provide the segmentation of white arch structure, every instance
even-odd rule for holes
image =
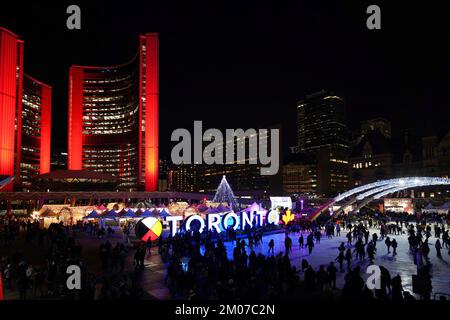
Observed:
[[[395,192],[407,189],[417,187],[439,185],[450,185],[450,179],[437,177],[406,177],[404,178],[398,178],[379,181],[354,188],[343,193],[337,196],[325,206],[321,208],[313,215],[311,220],[313,220],[324,211],[341,201],[346,200],[336,212],[338,214],[346,207],[358,201],[363,201],[367,203],[373,200],[378,199]]]

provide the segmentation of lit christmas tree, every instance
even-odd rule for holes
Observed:
[[[230,209],[236,208],[237,209],[238,208],[238,204],[236,200],[233,192],[224,175],[219,185],[215,195],[213,199],[213,202],[222,203],[227,202],[230,207]]]

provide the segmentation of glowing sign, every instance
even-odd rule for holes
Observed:
[[[179,228],[183,226],[186,231],[192,231],[192,222],[196,221],[199,225],[198,231],[202,233],[205,227],[210,231],[214,231],[219,233],[228,229],[229,228],[236,230],[245,230],[247,227],[262,226],[266,212],[264,211],[257,211],[249,212],[243,211],[238,213],[232,212],[228,212],[222,215],[218,213],[209,213],[204,220],[200,215],[191,215],[183,221],[183,216],[168,216],[164,219],[169,225],[171,235],[175,236]],[[275,217],[273,213],[270,219],[268,215],[268,223],[277,225],[279,222],[279,216]],[[274,212],[278,215],[276,211]]]
[[[268,213],[267,218],[267,223],[270,224],[279,224],[280,217],[278,211],[276,210],[272,210]]]
[[[135,231],[136,237],[145,242],[146,242],[150,239],[152,241],[158,239],[162,232],[162,225],[161,223],[157,218],[153,217],[147,217],[138,221],[138,222],[135,227]]]
[[[282,220],[284,223],[286,225],[295,219],[295,215],[291,213],[291,210],[289,209],[287,210],[286,211],[284,215],[282,215]]]
[[[289,197],[270,197],[271,205],[272,209],[275,209],[279,207],[285,208],[292,209],[292,199]]]
[[[386,211],[399,212],[401,213],[406,212],[409,214],[414,214],[414,211],[411,198],[385,198],[384,201],[384,210]]]

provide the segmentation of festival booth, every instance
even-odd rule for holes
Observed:
[[[139,208],[134,212],[135,214],[137,219],[140,219],[144,211],[144,209],[140,208]]]
[[[41,224],[44,228],[48,228],[51,223],[61,223],[64,225],[73,225],[82,220],[95,208],[91,206],[84,206],[72,207],[68,205],[45,205],[33,216],[40,220]]]
[[[36,213],[35,218],[39,220],[40,223],[43,228],[47,228],[53,223],[58,223],[58,217],[57,212],[53,211],[55,209],[48,206],[44,206]]]
[[[212,208],[216,208],[220,206],[229,208],[229,204],[226,202],[218,202],[210,201],[206,201],[205,205],[209,208],[212,207]]]
[[[247,212],[256,211],[262,211],[266,212],[267,210],[262,207],[262,205],[255,202],[252,203],[254,204],[252,204],[243,210]]]
[[[172,215],[176,215],[179,216],[183,215],[185,211],[189,206],[190,205],[186,202],[171,202],[167,207],[168,212]],[[162,210],[161,208],[160,210]]]
[[[208,207],[206,211],[203,212],[207,215],[208,214],[214,213],[218,213],[216,209],[212,207]]]
[[[205,212],[208,208],[209,207],[205,205],[207,204],[201,203],[203,204],[199,204],[196,208],[197,209],[199,213],[201,213]]]
[[[100,218],[101,216],[97,210],[92,210],[90,213],[83,218],[84,223],[87,223],[92,225],[95,224],[95,225],[99,224]]]
[[[105,228],[111,227],[112,229],[116,229],[120,226],[119,215],[117,211],[115,210],[109,210],[102,214],[99,222],[101,227]]]
[[[189,206],[184,210],[183,215],[184,219],[192,215],[196,215],[200,214],[198,210],[195,206]],[[205,215],[204,213],[203,216]]]
[[[222,213],[230,211],[230,208],[228,206],[221,203],[215,208],[218,213]]]
[[[122,203],[117,203],[113,202],[115,203],[108,203],[106,207],[106,210],[111,211],[109,210],[114,210],[118,212],[122,211],[125,207],[126,206]]]
[[[127,208],[129,209],[123,209],[120,213],[119,221],[119,225],[122,229],[125,225],[131,226],[129,225],[135,225],[135,223],[141,218],[135,213],[140,211],[131,208]]]
[[[89,220],[97,220],[102,216],[96,211],[98,210],[92,210],[88,215],[84,217],[84,219]]]
[[[241,210],[248,213],[253,212],[262,212],[263,214],[263,221],[266,221],[267,211],[266,209],[262,207],[262,205],[255,202],[252,203],[252,204],[243,210]]]
[[[154,217],[154,216],[153,212],[149,209],[145,209],[140,215],[139,218]]]
[[[138,218],[138,217],[135,212],[136,211],[134,211],[130,208],[124,212],[121,216],[122,219],[134,219]]]
[[[430,203],[421,210],[423,214],[424,213],[435,213],[444,215],[449,213],[450,207],[450,202],[446,202],[441,206],[434,206]]]
[[[102,203],[100,206],[96,206],[95,209],[96,211],[101,212],[105,212],[103,211],[107,210],[107,206],[106,208]]]
[[[163,209],[158,215],[159,217],[164,218],[168,216],[172,216],[171,215],[166,209]]]
[[[166,219],[164,218],[171,216],[173,216],[167,211],[169,210],[163,209],[162,211],[157,214],[158,219],[160,220],[163,226],[164,227],[168,226],[167,225]]]

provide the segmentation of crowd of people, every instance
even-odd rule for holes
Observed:
[[[1,258],[0,269],[4,292],[14,298],[24,299],[84,299],[88,300],[115,299],[141,299],[145,294],[139,286],[135,274],[124,273],[127,250],[123,243],[117,243],[114,247],[107,241],[100,246],[99,253],[99,259],[102,269],[100,273],[95,273],[88,270],[83,255],[83,248],[76,240],[78,232],[83,231],[73,226],[69,227],[56,223],[51,224],[48,228],[42,228],[39,222],[26,218],[7,217],[5,216],[0,219]],[[81,271],[81,290],[69,290],[67,280],[70,275],[67,271],[69,266],[78,266]],[[20,241],[24,242],[21,250],[16,250]]]
[[[381,289],[370,290],[361,275],[361,266],[366,263],[373,264],[379,251],[396,256],[398,245],[396,237],[406,234],[409,244],[409,253],[417,266],[416,291],[424,299],[430,299],[432,291],[430,252],[430,244],[433,239],[437,257],[442,259],[442,250],[450,248],[448,225],[444,223],[431,225],[424,219],[413,221],[388,215],[380,216],[365,215],[361,216],[344,216],[337,220],[330,219],[313,221],[298,219],[284,228],[284,252],[276,252],[274,237],[267,244],[267,253],[258,249],[263,243],[263,235],[268,231],[267,227],[248,228],[239,234],[229,227],[223,234],[200,233],[193,228],[191,232],[183,231],[164,239],[160,237],[157,241],[158,253],[167,267],[166,284],[173,298],[201,300],[212,299],[273,299],[323,298],[336,299],[374,299],[413,300],[415,296],[403,289],[400,274],[392,277],[387,269],[381,265]],[[14,248],[15,243],[23,241],[28,248],[40,248],[41,259],[28,259],[26,254],[18,250],[5,253],[0,250],[1,259],[0,270],[6,292],[16,292],[21,299],[141,299],[146,294],[139,286],[139,273],[144,267],[144,263],[155,244],[150,241],[132,246],[129,237],[130,226],[123,226],[123,241],[109,241],[114,232],[110,227],[106,229],[90,222],[70,227],[54,223],[45,229],[37,222],[27,218],[1,217],[0,222],[0,242],[3,248]],[[328,239],[339,237],[340,243],[336,257],[326,264],[312,266],[309,261],[324,236]],[[98,241],[98,274],[88,269],[83,254],[83,247],[78,240],[79,233],[83,233]],[[83,283],[81,290],[68,290],[66,283],[68,278],[67,267],[73,265],[81,267]],[[292,264],[293,238],[297,238],[298,248],[308,253],[298,268]],[[127,259],[130,255],[135,266],[127,269]],[[338,275],[343,275],[343,285],[337,286]],[[226,252],[231,243],[232,252]]]
[[[284,243],[285,252],[276,254],[274,239],[269,240],[267,255],[254,252],[254,240],[251,235],[258,231],[249,232],[248,241],[243,240],[237,241],[233,249],[233,258],[228,258],[223,240],[204,239],[192,234],[179,234],[168,239],[169,267],[167,282],[173,297],[199,299],[244,298],[250,296],[263,299],[272,297],[283,298],[307,296],[311,293],[337,298],[366,298],[415,300],[410,292],[403,290],[401,275],[392,277],[387,269],[381,265],[381,288],[373,291],[368,289],[361,275],[360,265],[366,261],[370,265],[374,263],[380,243],[385,245],[387,254],[397,255],[398,242],[394,237],[408,233],[410,239],[416,239],[418,245],[411,245],[411,254],[417,267],[417,280],[415,291],[424,299],[430,299],[432,290],[431,279],[431,266],[427,251],[423,249],[428,245],[432,227],[422,221],[416,224],[401,220],[379,220],[368,216],[343,218],[339,221],[313,222],[298,222],[286,228]],[[299,271],[291,263],[289,256],[292,252],[293,243],[291,233],[298,234],[299,249],[307,248],[308,255],[312,255],[315,246],[320,246],[322,233],[328,238],[341,237],[341,229],[346,231],[347,242],[342,242],[338,249],[338,256],[327,265],[311,266],[307,259],[303,259]],[[440,250],[444,247],[449,248],[448,231],[445,224],[435,224],[433,228],[436,241],[436,255],[441,258]],[[343,288],[336,288],[336,279],[339,272],[345,272]]]

